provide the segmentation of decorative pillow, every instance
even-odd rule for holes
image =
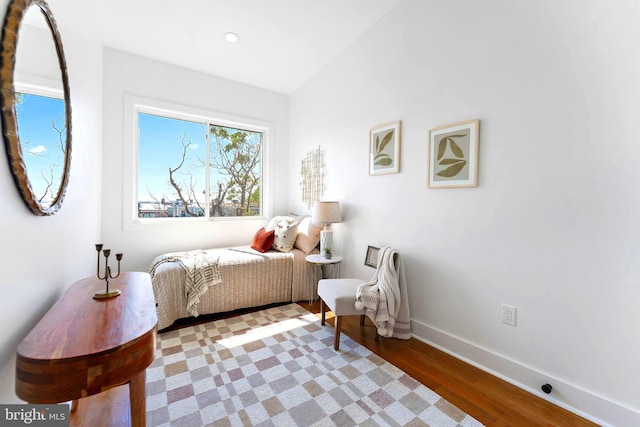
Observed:
[[[320,241],[320,233],[324,226],[322,223],[311,223],[312,218],[309,216],[305,216],[298,224],[298,232],[294,247],[302,251],[308,255],[310,254]]]
[[[274,241],[272,247],[277,250],[283,252],[289,252],[293,249],[297,236],[297,222],[296,218],[289,216],[276,216],[271,219],[265,228],[265,230],[269,231],[273,230],[275,235]]]
[[[251,244],[251,248],[262,253],[263,253],[269,250],[273,244],[275,236],[274,230],[266,231],[265,228],[260,228],[254,236]]]

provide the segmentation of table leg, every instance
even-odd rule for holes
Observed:
[[[77,399],[73,400],[72,401],[72,402],[70,410],[71,412],[75,412],[78,408],[79,400]]]
[[[131,423],[132,427],[146,427],[146,394],[145,389],[146,375],[146,371],[145,369],[131,379],[129,383],[131,419]]]
[[[322,267],[318,265],[314,264],[310,270],[312,275],[312,279],[310,282],[311,289],[309,291],[309,298],[308,302],[310,306],[316,301],[317,297],[317,289],[318,281],[323,278],[322,271]],[[319,271],[319,274],[316,273]]]

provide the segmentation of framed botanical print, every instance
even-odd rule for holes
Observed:
[[[428,188],[434,188],[477,187],[478,169],[478,162],[479,120],[475,119],[434,128],[429,130],[428,153]]]
[[[369,175],[376,175],[396,173],[400,172],[400,126],[401,122],[397,121],[389,124],[379,126],[370,130],[369,147]]]

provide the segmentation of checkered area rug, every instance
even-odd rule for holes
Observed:
[[[482,426],[478,422],[411,377],[343,334],[339,352],[333,350],[333,328],[329,325],[322,327],[315,315],[295,303],[159,334],[156,359],[147,371],[147,425],[152,426],[371,426]]]

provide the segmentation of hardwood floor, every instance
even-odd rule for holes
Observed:
[[[342,322],[342,332],[410,375],[477,420],[488,426],[556,426],[560,427],[577,426],[597,426],[591,422],[449,355],[414,338],[407,340],[383,339],[376,343],[374,326],[368,318],[364,327],[359,325],[359,316],[344,316]],[[319,316],[320,310],[319,302],[310,305],[301,301],[300,305]],[[332,313],[327,313],[327,321],[332,327],[334,319]]]
[[[528,426],[543,427],[591,427],[597,425],[453,357],[416,339],[405,340],[385,339],[375,342],[375,329],[368,319],[364,327],[359,325],[359,316],[346,316],[342,322],[342,332],[407,373],[486,426],[524,427]],[[79,400],[78,411],[71,414],[71,426],[104,426],[117,427],[130,425],[128,386],[121,386],[103,393]],[[207,322],[217,318],[234,316],[251,310],[241,310],[235,312],[182,320],[162,331],[173,330],[187,325]],[[301,301],[300,306],[320,316],[320,302],[310,305]],[[333,327],[334,316],[329,312],[327,318],[328,328]]]

